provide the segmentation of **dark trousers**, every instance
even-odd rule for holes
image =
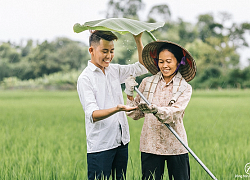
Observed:
[[[109,178],[112,173],[112,179],[115,180],[121,180],[126,179],[126,174],[128,158],[128,144],[124,145],[122,145],[116,148],[110,150],[94,153],[89,153],[87,154],[88,172],[88,180],[104,180],[109,179]]]
[[[190,169],[188,153],[187,154],[175,155],[158,155],[146,153],[141,153],[142,173],[142,179],[145,180],[162,180],[164,173],[165,160],[166,162],[167,160],[167,165],[169,177],[169,180],[173,180],[171,179],[174,178],[174,180],[190,180]]]

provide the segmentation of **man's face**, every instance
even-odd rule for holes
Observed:
[[[89,48],[89,51],[91,55],[91,62],[101,69],[102,70],[104,70],[104,68],[109,66],[109,64],[112,60],[114,56],[114,42],[112,41],[107,41],[101,38],[99,46],[98,44],[94,45]]]

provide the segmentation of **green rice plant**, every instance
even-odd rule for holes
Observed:
[[[0,179],[8,180],[11,179],[61,179],[87,179],[86,144],[84,114],[76,91],[0,91]],[[244,166],[250,162],[249,124],[250,90],[227,90],[217,91],[194,91],[190,102],[186,110],[184,120],[185,128],[187,133],[189,146],[218,179],[237,179],[237,175],[245,175]],[[127,172],[127,179],[132,180],[136,180],[141,179],[141,166],[139,146],[141,129],[143,124],[143,119],[136,121],[128,118],[130,129],[129,158]],[[194,159],[190,154],[191,179],[212,179]],[[167,168],[163,179],[168,179]]]
[[[213,173],[219,179],[234,179],[236,174],[245,174],[244,167],[246,164],[250,162],[249,156],[247,156],[250,152],[249,135],[248,131],[250,111],[249,112],[250,102],[250,90],[224,90],[222,91],[195,91],[187,108],[184,121],[188,137],[189,146]],[[210,178],[192,158],[191,159],[191,179],[193,175],[197,179],[208,179]]]

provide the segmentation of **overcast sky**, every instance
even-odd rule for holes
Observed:
[[[77,34],[73,32],[73,24],[78,23],[82,24],[85,22],[105,18],[105,12],[107,9],[107,4],[109,0],[0,0],[0,41],[10,41],[18,43],[23,39],[24,40],[30,39],[42,41],[47,40],[52,40],[58,37],[64,36],[74,40],[82,41],[87,43],[89,33],[87,31]],[[166,4],[168,5],[172,14],[172,20],[175,20],[179,17],[186,21],[195,23],[198,15],[206,13],[213,13],[215,16],[219,12],[226,12],[232,14],[233,22],[239,23],[242,22],[250,22],[250,0],[210,0],[206,1],[196,0],[173,0],[169,1],[165,0],[142,0],[146,4],[145,9],[140,13],[147,14],[153,5]]]

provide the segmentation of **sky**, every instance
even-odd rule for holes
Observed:
[[[45,40],[53,40],[57,37],[67,37],[73,40],[81,41],[87,43],[88,41],[89,32],[75,33],[73,31],[73,25],[76,23],[84,24],[84,22],[101,19],[105,18],[105,11],[107,11],[107,4],[109,0],[32,0],[0,0],[0,41],[9,41],[18,43],[22,40],[33,39],[41,42]],[[140,14],[145,18],[144,14],[148,14],[151,7],[155,5],[166,4],[168,5],[172,14],[172,20],[177,20],[179,17],[188,22],[195,23],[199,14],[212,13],[216,15],[220,12],[226,12],[232,15],[232,21],[236,23],[250,22],[250,0],[211,0],[207,1],[195,0],[142,0],[145,4],[145,8]],[[242,50],[244,55],[248,51],[250,52],[250,48]]]

